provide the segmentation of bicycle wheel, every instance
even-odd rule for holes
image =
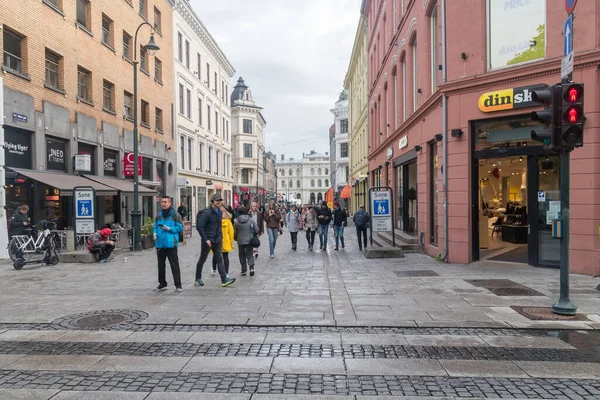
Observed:
[[[50,238],[52,249],[57,256],[61,253],[61,248],[62,242],[61,244],[61,239],[58,234],[54,233],[52,233],[50,237]]]
[[[19,243],[15,237],[9,243],[9,255],[12,261],[14,261],[18,258],[22,258],[26,262],[30,261],[33,256],[33,252],[26,252],[20,249],[19,248]],[[30,243],[24,248],[27,249],[30,247]]]

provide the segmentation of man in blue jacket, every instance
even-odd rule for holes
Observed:
[[[182,218],[175,210],[172,206],[171,198],[166,196],[161,199],[161,211],[155,219],[153,233],[154,231],[155,246],[157,250],[158,266],[158,277],[159,285],[154,291],[163,291],[167,289],[166,272],[166,259],[168,258],[177,292],[183,292],[181,283],[180,270],[177,248],[179,239],[179,234],[183,232]]]
[[[223,202],[223,197],[219,194],[215,194],[211,199],[211,206],[204,210],[201,210],[197,215],[196,228],[201,238],[201,254],[196,266],[195,282],[195,286],[204,286],[202,279],[202,270],[210,252],[212,250],[214,260],[221,278],[221,286],[225,287],[235,282],[235,278],[228,278],[224,266],[222,252],[222,244],[223,240],[221,207]]]

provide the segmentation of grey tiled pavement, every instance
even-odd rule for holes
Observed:
[[[595,289],[599,279],[572,274],[573,300],[589,320],[576,322],[530,321],[509,306],[550,306],[558,297],[558,271],[500,263],[477,264],[465,266],[445,264],[423,255],[411,254],[404,259],[366,260],[356,247],[353,228],[346,229],[346,249],[335,252],[330,241],[328,252],[309,252],[300,233],[298,251],[292,252],[288,234],[279,237],[274,260],[264,256],[268,245],[264,237],[254,277],[240,276],[236,250],[231,255],[231,275],[238,280],[228,288],[220,288],[218,276],[211,274],[210,261],[204,266],[204,287],[193,287],[199,240],[195,236],[180,248],[184,292],[176,294],[168,271],[169,291],[152,292],[157,283],[155,251],[123,254],[106,264],[64,264],[15,270],[6,262],[0,268],[0,399],[230,399],[275,400],[367,399],[376,396],[383,399],[434,398],[600,398],[600,335],[600,293]],[[100,310],[129,310],[141,320],[98,330],[69,329],[62,317]],[[501,297],[465,281],[473,279],[510,279],[544,294],[536,297]],[[431,277],[399,277],[395,271],[430,270],[440,275]]]

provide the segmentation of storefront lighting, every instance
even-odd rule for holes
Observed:
[[[519,157],[519,161],[522,162],[523,160],[523,158],[521,157]]]

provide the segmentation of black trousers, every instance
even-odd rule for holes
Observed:
[[[255,260],[254,261],[253,249],[252,245],[248,244],[246,245],[238,245],[238,249],[239,259],[241,266],[242,273],[247,272],[247,267],[253,268]]]
[[[226,274],[224,266],[222,251],[222,243],[211,243],[210,247],[203,241],[201,245],[201,254],[196,266],[195,280],[202,280],[202,272],[204,264],[206,261],[211,249],[213,252],[213,260],[216,264],[222,283],[226,282]]]
[[[223,262],[224,268],[227,275],[229,272],[229,253],[225,252],[222,252]],[[218,261],[213,256],[212,262],[212,266],[213,270],[217,270],[218,267],[216,262]]]
[[[103,242],[98,245],[91,246],[93,250],[94,249],[100,250],[99,257],[99,259],[108,259],[115,247],[115,246],[107,244],[106,242]]]
[[[362,233],[364,244],[364,248],[368,247],[367,246],[367,228],[365,227],[356,227],[359,248],[363,249],[363,246],[361,246],[361,235]]]
[[[306,239],[309,245],[312,246],[314,245],[314,241],[316,233],[316,230],[314,229],[310,229],[306,231]]]
[[[167,286],[166,275],[166,259],[168,258],[172,273],[174,281],[175,286],[179,288],[181,287],[181,278],[179,262],[178,255],[178,250],[175,246],[175,248],[163,248],[157,249],[158,267],[158,274],[159,286]]]

